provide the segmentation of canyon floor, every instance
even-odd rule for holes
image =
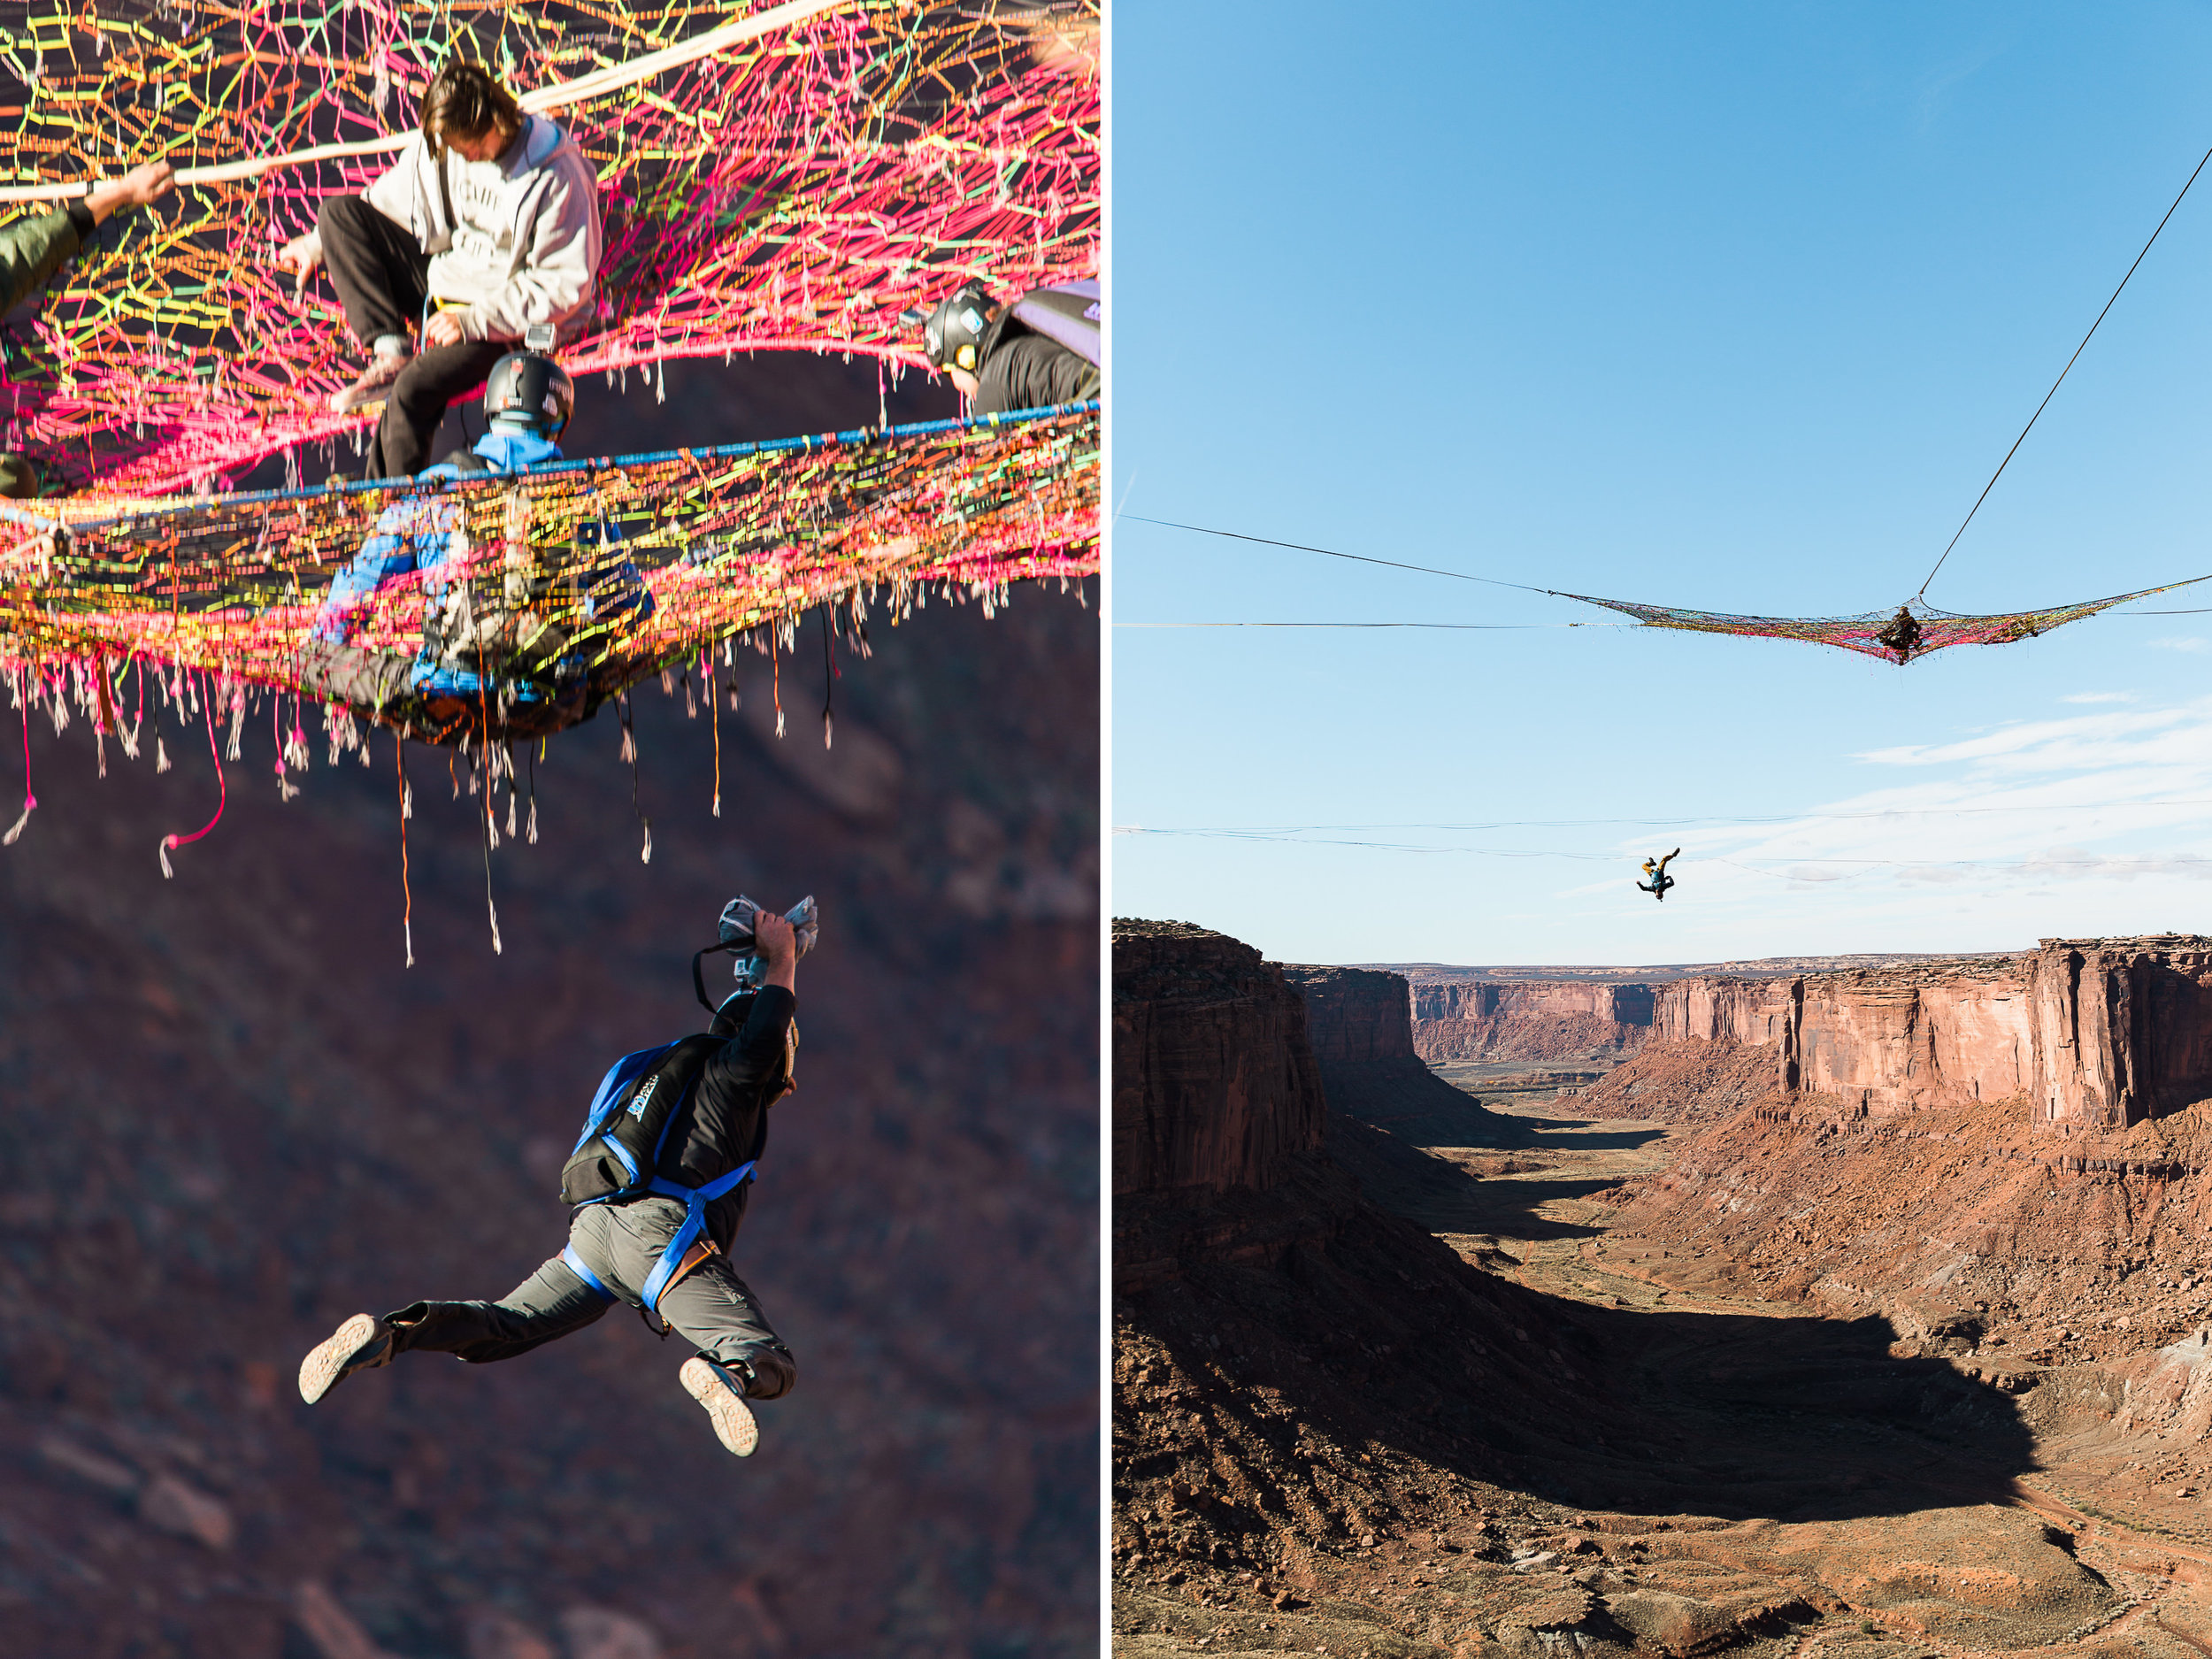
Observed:
[[[1361,1194],[1320,1167],[1280,1205],[1335,1210],[1330,1231],[1274,1267],[1227,1260],[1118,1299],[1114,1632],[1117,1651],[1431,1655],[1745,1653],[1788,1659],[1914,1659],[2024,1653],[2212,1656],[2212,1463],[2198,1449],[2212,1413],[2205,1306],[2193,1190],[2199,1115],[2074,1148],[2086,1167],[2068,1172],[2000,1106],[1974,1109],[1985,1122],[1904,1132],[1744,1110],[1667,1122],[1603,1116],[1604,1099],[1501,1088],[1451,1069],[1490,1109],[1463,1121],[1333,1129],[1330,1151]]]

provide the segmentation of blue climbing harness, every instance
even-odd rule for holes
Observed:
[[[657,1174],[666,1141],[710,1056],[725,1040],[700,1035],[625,1056],[607,1071],[594,1099],[579,1141],[563,1171],[562,1197],[574,1208],[648,1195],[672,1198],[686,1204],[687,1216],[639,1292],[643,1307],[651,1312],[691,1247],[705,1231],[707,1207],[753,1179],[757,1164],[751,1160],[701,1186],[691,1187]],[[609,1302],[618,1299],[585,1264],[571,1245],[561,1258],[595,1292]]]

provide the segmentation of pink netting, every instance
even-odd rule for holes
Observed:
[[[602,303],[587,337],[562,356],[572,373],[626,371],[666,357],[759,349],[836,349],[918,365],[918,332],[899,319],[972,275],[1005,292],[1095,273],[1100,178],[1095,7],[1086,0],[1001,12],[865,0],[555,112],[599,168],[609,240]],[[9,133],[17,181],[78,180],[160,155],[181,166],[213,165],[407,131],[428,73],[455,47],[486,60],[523,94],[638,59],[745,13],[708,4],[442,3],[433,7],[380,0],[240,7],[196,0],[41,1],[0,7],[15,50],[0,52],[0,130]],[[297,303],[274,250],[311,226],[324,195],[364,188],[386,157],[316,161],[239,182],[192,188],[104,233],[31,319],[12,320],[0,405],[10,448],[27,449],[73,485],[161,494],[302,442],[339,440],[366,423],[324,407],[359,357],[325,281]]]

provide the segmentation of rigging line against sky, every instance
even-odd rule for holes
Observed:
[[[2212,856],[2192,854],[2147,854],[2124,856],[2058,859],[2027,856],[2014,859],[1878,859],[1809,855],[1771,857],[1760,862],[1789,867],[1827,865],[1910,869],[1937,868],[2024,869],[2170,867],[2177,863],[2199,864],[2212,872]],[[1244,842],[1275,841],[1306,847],[1344,847],[1409,853],[1512,858],[1548,858],[1580,862],[1631,863],[1635,856],[1632,852],[1577,853],[1548,849],[1509,849],[1467,847],[1439,847],[1406,843],[1254,835],[1229,837]],[[1685,864],[1719,863],[1752,870],[1752,866],[1732,858],[1701,858],[1692,853]],[[1117,827],[1117,833],[1169,835],[1204,835],[1205,832],[1157,831]]]
[[[1381,629],[1403,628],[1456,631],[1524,631],[1569,628],[1623,628],[1646,626],[1640,623],[1583,623],[1502,625],[1415,622],[1287,622],[1266,621],[1193,622],[1113,622],[1115,627],[1157,630],[1240,628],[1329,629]]]
[[[1125,514],[1133,522],[1311,553],[1349,561],[1505,588],[1586,604],[1610,605],[1617,602],[1435,567],[1430,567],[1227,530]],[[1627,624],[1584,623],[1498,625],[1414,622],[1302,622],[1238,620],[1191,622],[1113,622],[1112,626],[1157,630],[1243,627],[1368,629],[1401,627],[1484,631],[1515,631],[1568,627],[1627,627],[1656,626],[1648,622]],[[2212,613],[2212,608],[2111,612],[2116,615],[2184,615]],[[2160,585],[2147,593],[2165,592],[2212,579],[2212,574]],[[1832,618],[1804,618],[1794,620],[1852,620],[1848,615]],[[1753,620],[1777,620],[1785,618],[1747,618]],[[1125,515],[1117,511],[1116,522]]]
[[[1575,628],[1638,628],[1655,626],[1648,623],[1573,622],[1556,624],[1525,624],[1508,625],[1390,621],[1251,621],[1152,622],[1112,622],[1113,627],[1155,630],[1234,628],[1334,629],[1379,629],[1401,628],[1478,631],[1525,631]],[[2212,614],[2212,607],[2174,610],[2114,611],[2103,614],[2122,619],[2142,617]]]
[[[1331,557],[1431,574],[1553,596],[1568,596],[1555,590],[1435,567],[1424,566],[1241,533],[1133,515],[1125,515],[1131,521],[1321,555]]]
[[[2014,457],[2134,274],[2208,163],[2212,163],[2212,149],[2208,149],[2109,297],[2064,367],[2001,463],[1918,590],[1920,596],[1924,594]]]
[[[2188,806],[2212,806],[2212,797],[2180,797],[2161,801],[2107,801],[2012,806],[1893,808],[1857,812],[1810,812],[1749,816],[1708,815],[1671,818],[1609,818],[1548,820],[1409,821],[1386,823],[1157,827],[1133,826],[1114,826],[1114,833],[1268,835],[1400,829],[1429,829],[1462,832],[1526,827],[1601,827],[1610,826],[1670,827],[1701,825],[1761,825],[1816,821],[1858,821],[1904,817],[1932,817],[2127,810],[2156,810]]]

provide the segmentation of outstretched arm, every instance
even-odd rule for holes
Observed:
[[[778,987],[795,994],[795,967],[798,956],[795,931],[792,924],[781,916],[763,910],[756,918],[753,930],[764,965],[763,985]]]
[[[8,310],[43,291],[66,260],[80,251],[96,226],[122,207],[138,205],[158,198],[174,187],[169,164],[158,161],[134,171],[124,178],[95,185],[85,197],[59,211],[16,220],[0,231],[0,311]]]
[[[121,209],[144,207],[171,193],[174,187],[173,169],[169,162],[163,159],[137,167],[119,180],[107,180],[93,187],[83,200],[96,227]]]

